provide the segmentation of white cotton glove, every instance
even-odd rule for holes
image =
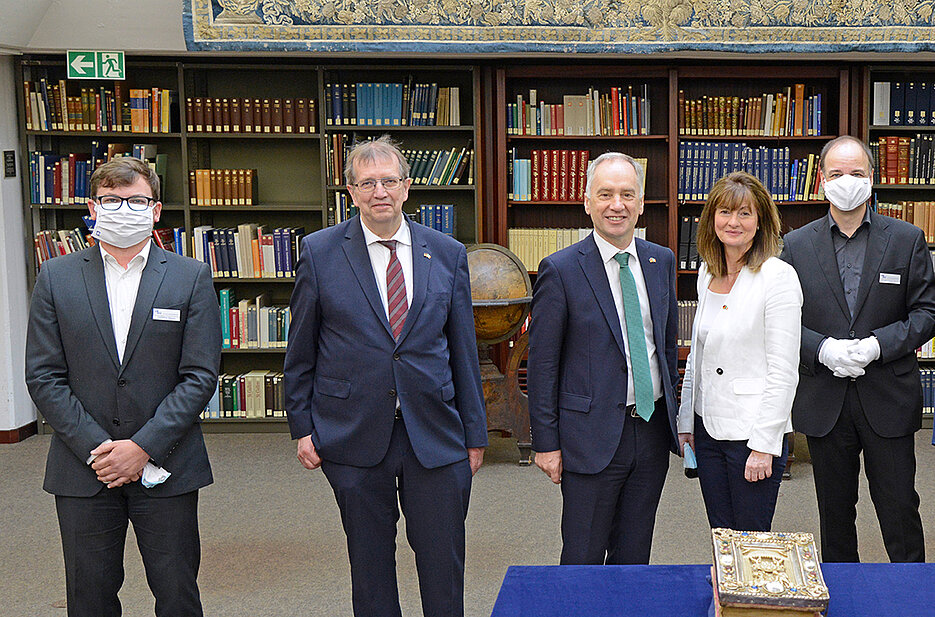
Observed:
[[[835,339],[829,337],[824,340],[819,350],[818,359],[823,364],[837,377],[842,378],[852,378],[862,376],[864,373],[863,366],[850,357],[850,349],[853,341]]]
[[[862,368],[871,362],[879,359],[881,352],[878,339],[874,336],[871,336],[852,342],[849,347],[850,360]]]

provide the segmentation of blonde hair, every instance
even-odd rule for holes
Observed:
[[[749,173],[737,171],[718,180],[712,188],[702,211],[697,232],[697,244],[699,255],[706,265],[709,272],[715,277],[726,276],[727,268],[724,246],[718,237],[714,225],[714,216],[718,209],[725,208],[732,212],[749,202],[757,215],[757,227],[751,247],[742,257],[743,264],[755,272],[759,270],[763,263],[771,257],[778,256],[781,250],[781,223],[777,207],[761,182]]]

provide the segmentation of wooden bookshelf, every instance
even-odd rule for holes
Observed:
[[[471,143],[476,152],[481,151],[478,68],[471,65],[443,65],[418,61],[363,64],[307,62],[291,59],[287,62],[217,58],[202,62],[177,59],[128,58],[126,88],[162,88],[177,92],[178,107],[173,107],[170,132],[138,133],[111,130],[105,131],[27,129],[24,82],[36,80],[40,74],[56,84],[65,77],[65,61],[58,55],[28,55],[17,60],[17,73],[21,156],[26,165],[22,175],[24,202],[28,204],[27,236],[29,243],[39,230],[77,228],[87,210],[86,204],[31,204],[29,153],[40,150],[58,154],[89,152],[91,139],[109,143],[154,143],[159,153],[169,154],[163,189],[163,216],[157,227],[179,227],[186,231],[190,245],[195,227],[232,228],[251,221],[270,228],[303,227],[308,234],[328,225],[337,194],[345,191],[344,185],[327,183],[327,140],[336,133],[348,134],[349,141],[390,133],[403,149],[450,149]],[[459,87],[458,126],[327,126],[325,86],[334,75],[347,82],[416,82]],[[316,103],[317,123],[307,132],[224,132],[188,130],[186,110],[187,98],[307,99]],[[470,184],[414,186],[405,209],[411,215],[423,204],[455,203],[455,237],[465,243],[480,242],[480,190],[483,184],[481,165],[474,156]],[[197,205],[190,202],[189,169],[257,169],[256,205]],[[267,294],[271,307],[288,305],[295,278],[215,277],[216,290],[230,288],[237,299]],[[238,374],[256,369],[281,371],[285,349],[281,348],[223,349],[221,373]],[[203,421],[207,431],[287,431],[285,418],[224,418]],[[68,94],[78,93],[81,87],[114,88],[112,81],[66,82]],[[37,259],[29,244],[28,287],[34,285]]]
[[[788,148],[791,159],[818,153],[825,142],[847,131],[851,117],[850,74],[849,67],[829,65],[791,65],[697,63],[681,65],[644,63],[634,66],[607,64],[516,65],[498,68],[494,76],[494,134],[496,187],[494,241],[507,245],[510,228],[586,228],[592,226],[581,200],[563,202],[510,199],[509,167],[514,149],[524,159],[535,149],[589,150],[591,161],[605,151],[617,150],[647,161],[644,212],[637,227],[646,227],[646,239],[668,247],[678,255],[680,217],[699,215],[705,201],[679,199],[679,147],[682,142],[697,141],[746,144],[751,148]],[[803,84],[806,93],[822,95],[821,134],[728,135],[724,134],[692,134],[680,130],[680,90],[684,98],[721,97],[751,98],[774,92],[794,91],[795,84]],[[517,123],[512,108],[519,94],[528,103],[533,89],[539,102],[560,103],[565,94],[585,94],[593,87],[603,95],[615,86],[640,90],[645,83],[651,99],[649,125],[645,135],[550,135],[528,134],[512,134],[510,128]],[[777,199],[785,230],[801,226],[827,212],[827,202],[813,199],[792,201]],[[683,269],[678,271],[678,299],[696,300],[696,271]],[[681,360],[687,355],[687,349],[680,349]],[[536,266],[527,264],[532,275]]]

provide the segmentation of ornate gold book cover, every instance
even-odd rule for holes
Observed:
[[[746,532],[715,527],[712,531],[714,562],[715,585],[721,606],[752,606],[794,609],[810,612],[820,611],[828,607],[829,595],[821,573],[814,538],[810,533]]]

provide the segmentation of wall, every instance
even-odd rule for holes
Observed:
[[[0,0],[0,10],[5,17],[0,22],[0,46],[35,52],[74,49],[92,49],[123,50],[129,52],[167,52],[180,53],[186,51],[182,28],[182,1],[176,0]]]
[[[16,178],[0,179],[0,272],[0,431],[12,430],[31,423],[36,416],[24,384],[24,352],[27,315],[26,260],[27,241],[23,217],[22,182],[23,169],[18,142],[13,56],[0,55],[0,150],[15,150],[18,166]]]

